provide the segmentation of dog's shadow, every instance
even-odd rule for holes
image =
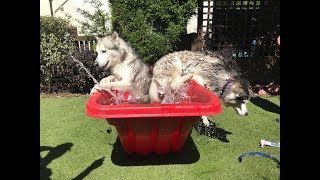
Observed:
[[[45,157],[41,157],[41,154],[40,157],[40,179],[43,180],[48,180],[52,179],[50,177],[52,174],[52,170],[46,166],[52,162],[52,161],[60,157],[66,153],[68,151],[70,151],[73,144],[68,142],[69,143],[64,143],[59,145],[55,147],[45,146],[40,146],[40,152],[44,151],[48,151],[48,153]],[[74,178],[71,180],[78,180],[82,179],[92,172],[95,169],[99,167],[103,164],[104,158],[104,157],[95,161],[88,167],[82,172]]]
[[[101,158],[97,160],[96,160],[88,167],[82,172],[74,178],[71,180],[80,180],[85,179],[83,178],[90,174],[93,170],[98,168],[99,167],[103,165],[103,162],[105,158],[104,156],[103,158]]]
[[[121,166],[135,166],[156,165],[179,164],[191,164],[197,162],[200,158],[200,154],[196,147],[196,146],[191,137],[189,133],[185,143],[180,152],[173,153],[171,152],[167,154],[162,155],[152,154],[144,156],[142,156],[135,154],[127,154],[122,147],[121,143],[118,136],[116,141],[113,145],[113,150],[111,156],[111,161],[115,164]]]
[[[212,137],[217,139],[221,141],[221,142],[228,143],[229,143],[229,140],[227,139],[227,135],[232,134],[234,133],[230,132],[218,127],[215,128],[215,132],[212,136],[211,134]]]
[[[255,105],[269,112],[280,114],[280,106],[279,106],[272,102],[266,99],[262,98],[258,96],[257,96],[253,98],[250,98],[250,101]]]
[[[65,144],[61,144],[55,147],[45,146],[40,146],[40,152],[45,151],[49,151],[47,155],[45,157],[41,157],[41,154],[40,157],[40,179],[43,180],[49,180],[51,175],[52,175],[52,171],[46,166],[49,164],[55,159],[59,158],[60,157],[68,151],[70,150],[73,145],[72,143],[63,143]]]
[[[210,120],[208,120],[211,126],[207,127],[201,122],[198,123],[193,125],[193,129],[198,133],[201,135],[204,135],[208,137],[217,139],[222,142],[227,143],[229,143],[229,140],[227,139],[227,135],[232,134],[234,133],[225,130],[221,128],[217,127],[217,124]]]

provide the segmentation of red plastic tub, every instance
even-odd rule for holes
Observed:
[[[162,104],[158,103],[148,104],[134,104],[124,103],[117,105],[110,105],[110,99],[113,97],[107,92],[99,92],[90,97],[86,105],[86,111],[87,115],[92,117],[106,119],[110,125],[114,125],[116,129],[123,148],[129,154],[136,153],[142,155],[146,155],[151,153],[164,154],[171,152],[177,152],[181,150],[191,129],[193,124],[202,119],[199,116],[210,116],[222,112],[221,102],[217,96],[194,81],[191,81],[189,86],[188,93],[190,100],[189,102],[183,101],[179,104]]]

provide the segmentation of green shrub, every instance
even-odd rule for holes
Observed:
[[[49,16],[41,16],[40,19],[40,74],[41,82],[42,86],[47,86],[50,93],[51,89],[52,81],[56,72],[63,68],[63,64],[69,53],[74,53],[74,39],[70,35],[70,28],[68,20],[63,19]]]
[[[51,79],[51,83],[50,90],[48,86],[42,86],[41,92],[61,92],[80,93],[85,94],[89,93],[94,84],[93,80],[87,74],[84,69],[80,68],[79,64],[78,64],[70,59],[66,59],[68,60],[63,61],[60,67],[62,68],[57,68],[53,75]],[[99,82],[103,77],[107,76],[109,72],[103,71],[94,65],[93,63],[97,55],[92,51],[82,51],[76,53],[74,57],[82,63]]]
[[[182,36],[186,34],[186,27],[188,20],[193,13],[197,6],[197,0],[109,0],[112,10],[112,24],[113,30],[115,30],[119,33],[121,37],[127,41],[147,63],[152,64],[162,56],[176,50]]]
[[[75,58],[84,64],[84,65],[99,82],[108,72],[104,72],[98,69],[93,65],[96,55],[93,51],[86,51],[76,52],[75,49],[76,46],[74,38],[70,36],[70,29],[68,20],[52,17],[40,17],[40,29],[41,33],[40,46],[40,91],[45,93],[58,92],[83,93],[89,93],[94,84],[93,80],[89,77],[85,71],[78,66],[78,64],[71,60],[70,54],[74,54]]]

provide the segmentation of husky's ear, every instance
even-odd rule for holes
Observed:
[[[117,45],[119,45],[119,36],[117,32],[115,31],[114,31],[111,37],[112,42],[113,42]]]
[[[97,42],[101,39],[100,37],[96,36],[94,36]]]

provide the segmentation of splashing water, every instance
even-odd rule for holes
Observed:
[[[189,83],[186,82],[182,84],[178,90],[165,89],[160,87],[158,92],[163,96],[162,104],[177,104],[181,102],[186,100],[186,101],[190,102],[190,97],[188,94],[189,87]],[[102,88],[100,89],[105,90],[112,96],[110,100],[110,105],[117,105],[123,103],[135,104],[139,103],[140,99],[140,97],[133,97],[129,92],[123,91],[119,91],[115,90],[115,91],[108,89]],[[99,83],[92,75],[89,71],[83,64],[83,63],[76,59],[71,55],[72,59],[80,65],[80,69],[84,69],[88,75],[92,78],[95,83],[99,85]]]
[[[110,105],[115,105],[123,103],[136,104],[140,103],[139,102],[139,99],[141,98],[137,97],[133,97],[129,92],[125,91],[121,91],[115,90],[115,96],[113,96],[110,100]]]
[[[73,57],[75,56],[70,55],[73,61],[77,62],[80,66],[80,70],[81,68],[84,69],[89,76],[90,77],[92,78],[96,85],[97,84],[99,85],[100,84],[93,76],[90,72],[83,64],[83,63],[78,60]],[[109,90],[111,89],[100,88],[103,89],[109,92],[113,97],[117,105],[118,103],[119,105],[118,99],[116,95],[117,94],[115,94],[111,91]]]
[[[174,90],[162,88],[163,87],[159,88],[158,92],[163,96],[163,100],[162,100],[161,104],[177,104],[183,101],[187,101],[190,102],[190,97],[188,94],[189,87],[189,83],[186,82],[182,84],[178,90]]]

